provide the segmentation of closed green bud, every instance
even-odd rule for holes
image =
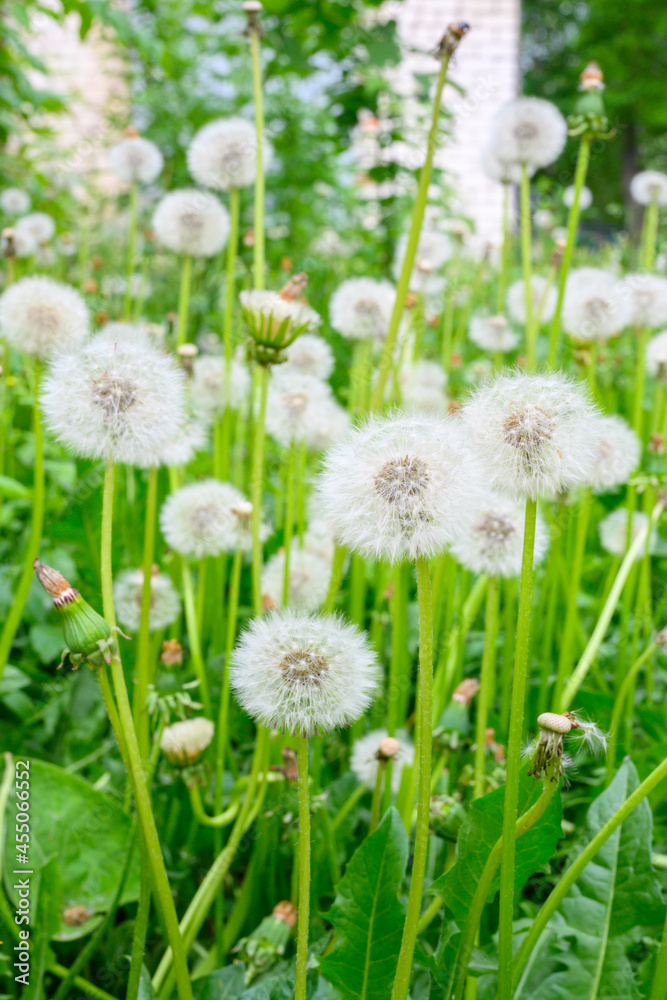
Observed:
[[[74,667],[85,661],[92,667],[99,667],[105,662],[110,662],[112,629],[108,622],[92,608],[58,571],[36,560],[33,567],[38,580],[53,599],[53,603],[61,618],[66,646],[61,664],[68,654]]]

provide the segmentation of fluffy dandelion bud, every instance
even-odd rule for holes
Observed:
[[[596,493],[600,493],[613,490],[626,483],[632,473],[640,463],[641,455],[641,444],[637,435],[622,417],[597,415],[592,418],[592,428],[595,446],[595,458],[588,471],[586,482]]]
[[[18,219],[15,227],[18,234],[25,232],[39,245],[47,244],[55,234],[55,223],[52,217],[46,213],[42,212],[33,212]]]
[[[18,188],[11,187],[3,190],[0,194],[0,209],[8,215],[14,216],[23,215],[29,211],[31,203],[30,198],[27,193]]]
[[[136,632],[140,627],[142,595],[144,575],[142,569],[121,571],[114,582],[114,599],[118,621],[130,632]],[[149,631],[153,632],[165,629],[179,618],[181,611],[181,599],[170,577],[159,572],[155,565],[151,577],[151,592],[149,616]]]
[[[197,257],[213,257],[225,246],[229,235],[230,223],[228,212],[215,196],[207,192],[193,189],[174,190],[165,195],[157,205],[153,218],[153,227],[157,242],[178,254]]]
[[[466,529],[479,488],[479,470],[463,440],[457,422],[432,417],[395,415],[384,419],[372,418],[367,424],[354,430],[328,453],[317,486],[323,512],[341,543],[369,558],[385,558],[392,562],[437,554]]]
[[[151,141],[136,135],[131,135],[124,138],[110,149],[109,160],[111,170],[122,180],[128,183],[138,183],[147,184],[153,182],[159,175],[163,166],[163,157],[158,147]]]
[[[261,364],[270,364],[279,363],[285,360],[284,351],[303,333],[319,325],[321,318],[310,306],[298,300],[307,283],[307,276],[302,273],[292,277],[280,292],[259,290],[242,290],[239,295],[244,317],[255,345],[254,358]]]
[[[57,570],[35,560],[33,565],[36,577],[50,596],[61,620],[66,646],[60,667],[68,654],[75,669],[81,662],[86,662],[92,667],[98,667],[110,659],[112,629],[105,619],[94,610]]]
[[[661,206],[667,204],[667,174],[654,170],[647,170],[638,173],[633,177],[630,186],[630,192],[633,199],[639,204],[648,205],[654,202]]]
[[[11,345],[24,352],[43,358],[74,347],[82,342],[89,334],[89,312],[83,298],[71,287],[43,276],[32,276],[20,280],[7,288],[0,297],[0,333]]]
[[[470,317],[469,336],[471,341],[482,349],[496,353],[513,351],[519,344],[519,335],[510,326],[507,319],[501,315],[491,316],[480,314]],[[520,288],[523,294],[523,282]]]
[[[248,552],[252,542],[251,524],[252,506],[242,493],[230,484],[211,479],[184,486],[170,495],[163,505],[160,514],[160,526],[169,546],[180,554],[190,558],[201,558],[239,551]],[[264,541],[270,533],[270,528],[262,523],[259,535]]]
[[[240,637],[232,657],[231,684],[242,707],[259,723],[301,735],[308,735],[348,725],[360,717],[369,706],[377,689],[379,674],[376,656],[366,635],[355,627],[334,616],[299,614],[287,610],[280,612],[274,611],[253,620]]]
[[[646,353],[646,368],[649,374],[659,381],[663,382],[667,382],[667,330],[666,330],[655,335],[648,343]]]
[[[519,97],[502,107],[493,120],[490,145],[499,161],[521,164],[535,169],[546,166],[558,158],[564,147],[567,136],[567,124],[557,107],[549,101],[534,97]]]
[[[212,741],[215,730],[214,724],[209,720],[203,717],[197,717],[176,722],[164,728],[160,741],[160,749],[172,765],[191,765],[197,761]]]
[[[478,389],[463,409],[463,421],[470,445],[476,450],[486,467],[491,488],[516,497],[536,499],[556,494],[585,481],[595,457],[595,437],[590,418],[596,412],[582,387],[569,381],[566,376],[556,373],[541,375],[511,373],[498,376],[493,382]]]
[[[637,327],[658,327],[667,322],[667,278],[661,276],[644,273],[638,273],[625,276],[623,287],[629,295],[631,314],[628,322]]]
[[[370,340],[381,343],[386,337],[396,295],[395,287],[389,281],[379,281],[369,278],[352,278],[343,282],[332,295],[329,309],[331,326],[343,336],[352,339]]]
[[[256,173],[257,133],[253,124],[243,118],[231,117],[210,122],[197,131],[187,151],[187,162],[190,173],[195,181],[205,187],[223,191],[246,187],[254,182]],[[263,146],[263,163],[266,171],[271,159],[271,147],[265,142]]]
[[[620,558],[624,556],[632,543],[639,533],[644,530],[649,522],[647,515],[640,511],[633,511],[631,525],[627,508],[621,507],[613,511],[599,523],[598,529],[601,545],[609,553]],[[654,553],[657,543],[657,533],[654,527],[650,532],[648,539],[648,553]],[[643,551],[639,551],[636,556],[636,560],[642,559]]]
[[[525,508],[511,500],[496,494],[489,494],[479,507],[472,525],[451,547],[451,553],[462,565],[476,573],[508,578],[519,576],[521,572],[525,518]],[[538,515],[536,525],[534,560],[536,564],[542,561],[548,548],[549,538],[543,519]]]
[[[415,754],[414,746],[404,733],[399,732],[395,737],[389,737],[385,728],[369,732],[355,741],[350,758],[350,767],[360,783],[373,790],[376,784],[378,769],[381,765],[381,761],[393,760],[392,777],[392,792],[397,793],[400,787],[403,768],[412,766]]]
[[[532,307],[532,315],[539,318],[542,323],[548,322],[554,315],[557,299],[557,292],[555,288],[549,286],[547,279],[534,274],[531,279]],[[511,318],[516,322],[523,325],[526,321],[525,285],[522,279],[509,286],[506,297],[506,308]]]
[[[292,609],[302,611],[314,611],[321,607],[327,595],[331,572],[331,565],[329,561],[311,551],[303,549],[293,549],[290,555],[288,594],[288,604]],[[270,558],[262,569],[261,586],[262,595],[271,602],[271,606],[280,607],[283,603],[285,552],[281,549]]]
[[[286,353],[287,360],[282,370],[284,371],[288,369],[299,375],[311,376],[321,380],[327,380],[333,371],[334,363],[333,353],[328,343],[322,338],[314,334],[303,334],[292,344],[287,348]]]

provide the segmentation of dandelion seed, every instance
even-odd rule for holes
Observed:
[[[182,487],[170,495],[163,505],[160,514],[160,526],[166,540],[170,547],[183,556],[199,559],[239,551],[250,551],[252,541],[251,526],[252,506],[245,496],[231,484],[209,479]],[[270,534],[270,528],[262,523],[259,534],[263,542]]]
[[[242,188],[254,183],[256,172],[257,137],[254,125],[243,118],[231,117],[210,122],[197,131],[187,151],[187,164],[191,175],[198,184],[217,190],[227,191],[233,188]],[[263,168],[268,169],[272,156],[272,149],[265,140],[263,147]]]
[[[648,343],[646,351],[646,368],[648,373],[657,380],[663,382],[667,382],[667,329],[655,335]]]
[[[514,501],[491,492],[479,506],[472,526],[452,544],[450,550],[455,559],[472,572],[505,578],[518,577],[521,573],[525,520],[525,508]],[[539,564],[546,554],[549,542],[548,532],[542,518],[538,515],[536,523],[534,562]]]
[[[660,326],[667,322],[667,278],[645,273],[638,273],[625,276],[623,287],[629,295],[631,313],[628,322],[637,327],[655,327]]]
[[[519,335],[510,326],[506,318],[501,315],[490,316],[482,314],[472,315],[470,320],[469,333],[470,340],[483,350],[506,353],[515,350],[519,343]],[[523,282],[520,289],[523,295]]]
[[[135,632],[140,628],[142,595],[144,575],[142,569],[130,570],[119,573],[114,582],[114,599],[118,621],[130,632]],[[159,573],[155,566],[151,578],[151,594],[149,616],[149,631],[153,632],[165,629],[179,618],[181,611],[181,599],[169,575]]]
[[[29,212],[31,204],[30,198],[28,194],[19,188],[11,187],[3,190],[0,194],[0,209],[8,215],[15,216],[19,216]]]
[[[302,334],[297,340],[286,349],[287,361],[281,371],[289,370],[299,375],[310,376],[323,380],[327,380],[333,371],[334,363],[333,352],[325,340],[314,334]]]
[[[424,294],[436,294],[444,288],[444,282],[437,276],[437,272],[452,255],[454,251],[454,244],[450,237],[444,233],[433,229],[423,229],[421,233],[409,286],[412,291]],[[403,233],[397,244],[393,268],[393,274],[397,281],[400,274],[407,249],[408,235]],[[433,282],[434,276],[437,280],[434,286]]]
[[[640,463],[641,457],[641,443],[637,435],[625,420],[618,416],[607,416],[597,415],[593,418],[592,431],[594,436],[596,456],[585,481],[597,494],[615,489],[627,482],[630,476]]]
[[[196,413],[211,421],[223,413],[227,406],[235,410],[244,410],[249,402],[251,383],[249,368],[237,358],[232,358],[228,376],[224,358],[219,355],[202,355],[195,358],[192,368],[191,393],[192,404]]]
[[[534,274],[531,279],[532,305],[532,313],[533,317],[539,316],[541,323],[549,322],[554,314],[557,301],[557,292],[555,288],[549,286],[547,279]],[[506,297],[506,308],[511,318],[516,322],[522,325],[526,323],[525,285],[522,279],[509,286]]]
[[[634,511],[630,523],[628,509],[621,507],[613,511],[599,523],[598,530],[601,544],[604,549],[611,554],[618,557],[623,557],[639,534],[645,529],[649,522],[648,516],[640,511]],[[654,526],[649,533],[647,551],[652,554],[655,550],[657,543],[657,532]],[[636,561],[640,560],[644,554],[642,550],[636,554]]]
[[[288,603],[291,608],[298,611],[314,611],[321,607],[327,595],[331,573],[331,563],[309,549],[292,548],[290,556],[288,595]],[[272,605],[279,608],[283,605],[283,596],[285,561],[285,552],[281,549],[270,558],[263,568],[261,579],[262,595],[270,600]]]
[[[78,345],[89,335],[89,312],[84,300],[73,288],[44,276],[32,276],[20,280],[7,288],[0,297],[0,332],[12,346],[25,353],[45,358]]]
[[[520,97],[505,105],[496,115],[493,121],[489,145],[498,160],[505,163],[521,164],[534,169],[546,166],[558,158],[564,147],[567,136],[567,124],[557,107],[549,101],[534,97]]]
[[[137,135],[129,135],[111,147],[109,154],[109,161],[110,167],[114,174],[126,183],[137,183],[148,184],[153,182],[161,173],[163,166],[163,156],[159,149],[153,142]]]
[[[266,413],[266,431],[284,447],[288,447],[293,441],[303,441],[308,447],[312,447],[313,439],[327,414],[323,407],[331,398],[331,391],[328,384],[312,376],[295,374],[280,367],[272,374],[268,389]]]
[[[15,225],[15,230],[19,236],[25,232],[29,236],[39,245],[47,244],[53,237],[56,229],[54,220],[51,216],[43,212],[33,212],[18,219]]]
[[[230,223],[228,212],[215,196],[207,192],[191,189],[174,190],[165,195],[157,205],[153,218],[153,226],[157,242],[178,254],[197,257],[213,257],[225,246],[229,235]]]
[[[653,170],[648,170],[637,173],[630,182],[630,194],[637,204],[648,205],[654,202],[661,206],[667,204],[667,174]]]

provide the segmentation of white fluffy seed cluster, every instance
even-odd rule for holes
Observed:
[[[29,195],[21,189],[14,187],[10,187],[3,190],[0,194],[0,209],[8,215],[17,216],[22,215],[29,212],[31,201]]]
[[[160,511],[160,524],[162,532],[169,546],[183,556],[196,559],[239,551],[250,551],[252,540],[251,529],[252,505],[243,494],[231,484],[212,479],[208,479],[181,487],[167,498]],[[260,539],[265,540],[271,532],[267,525],[261,524]]]
[[[292,442],[302,442],[311,450],[319,450],[323,441],[327,443],[331,437],[330,428],[339,407],[333,398],[329,384],[314,376],[296,374],[287,367],[279,366],[272,374],[267,392],[266,430],[276,441],[285,447],[289,447]]]
[[[192,404],[195,412],[210,422],[228,406],[236,410],[244,409],[249,399],[251,382],[249,367],[236,358],[232,358],[228,374],[223,355],[198,355],[193,362],[191,385]]]
[[[512,373],[498,375],[493,382],[478,389],[462,410],[463,423],[469,444],[478,454],[486,469],[488,485],[493,489],[518,499],[550,497],[584,482],[595,459],[595,437],[590,417],[596,412],[583,387],[559,373],[539,375]]]
[[[438,272],[454,252],[454,244],[450,236],[436,229],[424,228],[420,234],[419,241],[409,285],[412,291],[426,295],[437,293],[443,286],[443,281]],[[398,280],[407,250],[408,234],[404,234],[398,239],[393,266],[393,276]]]
[[[118,178],[127,183],[136,183],[147,184],[152,182],[159,176],[163,166],[163,157],[158,147],[151,141],[139,136],[127,136],[111,147],[109,154],[109,162],[111,170],[115,173]]]
[[[667,204],[667,174],[654,170],[648,170],[637,173],[632,179],[630,185],[630,193],[633,199],[639,204],[648,205],[654,202],[661,206]]]
[[[629,321],[635,327],[657,327],[667,323],[667,278],[657,275],[645,273],[628,274],[623,281],[623,287],[629,297],[630,305],[630,314]]]
[[[447,409],[448,401],[445,391],[447,380],[446,373],[438,363],[424,359],[413,362],[404,362],[398,374],[398,380],[403,406],[408,411],[416,411],[444,415]]]
[[[153,218],[153,227],[158,243],[178,254],[197,257],[211,257],[218,253],[225,245],[229,236],[230,224],[228,212],[213,194],[195,189],[179,189],[164,195],[157,206]]]
[[[42,212],[34,212],[20,218],[17,222],[15,228],[16,233],[19,238],[24,233],[39,245],[47,244],[55,234],[56,228],[55,223],[52,217],[46,213]]]
[[[489,145],[482,151],[481,163],[482,169],[486,176],[503,184],[519,184],[521,180],[521,166],[518,162],[504,160],[499,157],[493,145]],[[534,171],[527,165],[529,175]]]
[[[489,145],[497,160],[503,163],[519,164],[536,169],[546,166],[558,158],[564,147],[567,136],[567,124],[557,107],[549,101],[535,97],[519,97],[502,107],[493,120]]]
[[[490,492],[483,502],[479,505],[472,526],[451,545],[451,553],[462,565],[473,572],[498,577],[509,578],[519,576],[521,572],[525,516],[525,507],[509,498]],[[536,522],[534,562],[540,563],[546,554],[549,542],[548,532],[542,518],[538,514]]]
[[[629,478],[640,462],[642,449],[640,440],[628,423],[620,416],[595,415],[592,419],[591,428],[594,440],[594,458],[587,475],[586,482],[596,493],[612,491],[627,483]]]
[[[568,276],[563,307],[563,328],[575,340],[584,343],[596,341],[604,341],[619,334],[631,320],[631,302],[627,291],[615,275],[602,269],[590,267],[582,267],[571,271]]]
[[[318,479],[317,488],[322,511],[339,541],[368,558],[384,558],[392,562],[438,554],[465,530],[470,521],[480,488],[480,469],[464,443],[458,421],[425,416],[407,416],[399,414],[382,419],[372,418],[363,426],[354,430],[325,455],[323,471]]]
[[[197,760],[210,744],[213,738],[215,730],[214,724],[202,716],[175,722],[164,729],[160,740],[160,748],[169,761],[173,764],[192,764]]]
[[[75,289],[45,276],[33,276],[24,278],[9,286],[0,296],[0,334],[13,346],[25,353],[45,358],[82,343],[89,333],[89,311],[83,299]]]
[[[531,304],[533,321],[539,317],[541,323],[549,322],[554,314],[557,301],[557,291],[548,280],[538,275],[532,275],[531,280]],[[522,279],[510,284],[506,296],[506,307],[511,319],[520,324],[525,324],[527,318],[526,313],[526,304],[525,285]]]
[[[373,791],[375,787],[379,765],[378,752],[383,741],[387,739],[389,733],[384,729],[372,731],[357,739],[353,745],[350,760],[350,768],[360,783]],[[392,775],[391,780],[392,790],[395,795],[400,787],[403,770],[405,766],[411,767],[414,762],[415,752],[414,746],[405,733],[399,731],[393,737],[399,745],[399,749],[392,759]]]
[[[611,554],[618,557],[623,557],[640,532],[646,529],[649,522],[648,516],[639,510],[632,513],[631,526],[627,508],[621,507],[613,511],[599,523],[598,530],[601,544],[604,549]],[[648,539],[648,553],[654,553],[657,543],[657,531],[652,527]],[[637,554],[636,561],[642,558],[644,553],[641,549]]]
[[[253,620],[242,634],[233,653],[230,677],[237,699],[248,714],[260,724],[294,733],[308,735],[346,726],[361,717],[372,701],[379,681],[379,670],[375,653],[366,635],[337,616],[313,615],[285,610],[272,612]]]
[[[331,573],[330,561],[307,549],[293,545],[290,554],[289,579],[287,599],[288,607],[298,611],[315,611],[323,605],[327,595]],[[285,559],[285,551],[281,548],[264,565],[261,577],[261,594],[277,607],[283,607]]]
[[[587,186],[583,185],[580,190],[579,199],[579,210],[584,211],[590,207],[593,201],[593,196],[591,191]],[[575,187],[571,185],[564,189],[562,197],[564,205],[569,208],[574,204]]]
[[[196,454],[205,450],[208,442],[208,435],[207,428],[201,420],[186,412],[181,424],[169,442],[160,452],[160,465],[167,467],[183,467],[190,463],[194,458]]]
[[[470,320],[469,331],[470,340],[481,349],[496,353],[500,352],[505,353],[515,350],[519,343],[519,334],[512,329],[505,316],[501,315],[488,315],[480,313],[472,316]],[[520,288],[523,292],[523,283]]]
[[[142,569],[131,569],[119,573],[114,582],[113,590],[117,617],[120,624],[130,632],[136,632],[140,626],[142,594],[144,575]],[[151,595],[149,615],[149,631],[153,632],[165,629],[179,618],[181,611],[181,601],[180,596],[169,576],[158,572],[151,574]]]
[[[231,117],[213,121],[199,129],[187,150],[187,164],[191,175],[198,184],[217,190],[224,191],[246,187],[254,182],[256,173],[257,149],[257,137],[254,125],[243,118]],[[263,164],[266,171],[271,159],[271,147],[265,142],[263,146]]]
[[[333,353],[328,343],[321,337],[315,334],[306,333],[301,335],[286,349],[287,361],[282,367],[283,372],[287,370],[299,375],[311,376],[323,380],[327,380],[333,371],[334,363]]]
[[[331,298],[329,308],[331,327],[343,336],[351,339],[370,340],[380,344],[386,337],[396,295],[395,287],[388,281],[365,278],[352,278],[346,280],[336,289]]]
[[[150,345],[145,339],[113,341],[96,335],[83,350],[59,355],[52,363],[45,379],[42,395],[42,406],[47,425],[58,439],[82,457],[99,458],[141,467],[161,465],[162,454],[184,423],[186,416],[184,378],[173,359]]]
[[[655,335],[648,343],[646,353],[646,367],[649,374],[653,377],[660,381],[667,382],[667,329]]]

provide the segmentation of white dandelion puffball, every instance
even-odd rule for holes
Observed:
[[[230,680],[238,701],[249,715],[264,726],[307,735],[346,726],[360,718],[372,702],[379,682],[379,671],[375,653],[366,635],[340,617],[300,613],[284,610],[255,618],[241,635],[232,657]]]
[[[471,317],[469,328],[469,337],[474,344],[483,350],[506,353],[516,349],[520,340],[519,334],[511,328],[506,318],[501,315],[492,315],[476,314]],[[523,282],[520,288],[523,294]]]
[[[350,426],[350,415],[332,396],[328,397],[324,396],[320,401],[317,422],[309,431],[305,439],[307,446],[314,452],[325,451],[346,435]]]
[[[536,228],[548,231],[554,228],[555,220],[553,212],[546,208],[544,209],[537,209],[534,213],[533,218],[533,222]]]
[[[306,303],[273,290],[245,289],[238,294],[246,321],[254,335],[261,341],[278,342],[283,343],[295,336],[302,335],[309,329],[317,327],[321,322],[320,315]]]
[[[314,611],[321,607],[327,595],[331,573],[331,563],[309,550],[298,548],[293,544],[290,554],[288,597],[288,605],[295,610],[304,611]],[[263,567],[261,578],[261,586],[262,596],[269,599],[276,607],[283,607],[283,599],[285,559],[285,551],[281,549],[272,556]]]
[[[627,274],[623,282],[623,286],[626,290],[630,300],[631,316],[629,322],[636,327],[657,327],[667,323],[667,278],[661,276],[645,273]]]
[[[153,182],[161,173],[163,165],[163,156],[158,147],[151,141],[139,136],[128,136],[111,147],[109,154],[109,163],[111,169],[116,176],[126,183],[138,183],[147,184]]]
[[[332,295],[329,308],[331,327],[343,336],[352,339],[366,339],[381,343],[386,337],[396,296],[395,287],[385,279],[380,281],[370,278],[352,278],[343,282]]]
[[[631,320],[631,307],[630,298],[622,284],[612,273],[598,268],[584,267],[571,270],[567,279],[563,308],[563,329],[574,339],[580,342],[604,341],[619,334]]]
[[[191,462],[196,454],[205,450],[208,440],[207,427],[198,419],[186,414],[183,422],[167,445],[160,451],[160,465],[168,467],[180,467],[185,466]]]
[[[211,479],[207,479],[181,487],[167,498],[160,511],[160,526],[167,543],[173,550],[186,557],[199,559],[239,551],[248,552],[251,547],[251,531],[252,505],[242,493],[230,484]],[[260,527],[260,536],[263,542],[271,532],[263,523]]]
[[[448,400],[444,390],[447,380],[447,375],[439,364],[432,361],[422,359],[415,362],[405,362],[398,373],[398,380],[403,404],[405,409],[437,413],[445,413],[447,408]]]
[[[250,393],[251,377],[248,367],[236,358],[232,358],[228,377],[224,358],[220,355],[199,355],[194,359],[192,372],[191,387],[192,404],[195,412],[210,420],[223,413],[227,406],[236,410],[243,409],[248,401]]]
[[[14,228],[20,233],[25,231],[40,245],[48,243],[53,237],[56,229],[54,220],[51,216],[43,212],[34,212],[19,218]]]
[[[590,207],[593,200],[593,196],[591,190],[585,185],[580,189],[579,200],[579,207],[580,211],[584,211]],[[562,197],[564,205],[568,208],[571,208],[574,202],[575,187],[571,185],[564,189]]]
[[[360,783],[372,791],[375,787],[379,765],[378,752],[383,741],[387,739],[389,733],[384,729],[371,731],[354,742],[350,759],[350,767]],[[393,762],[391,784],[393,794],[397,793],[400,787],[403,770],[405,766],[411,767],[414,762],[415,752],[414,746],[404,732],[397,732],[394,737],[399,746],[398,752],[391,758]]]
[[[203,186],[224,191],[234,188],[242,188],[254,183],[256,172],[257,136],[255,126],[247,120],[236,117],[214,120],[198,130],[187,150],[187,162],[190,173],[195,181]],[[266,140],[263,145],[263,164],[265,171],[270,164],[272,152]]]
[[[140,625],[142,593],[144,576],[142,569],[122,571],[116,578],[113,587],[117,618],[121,626],[132,632],[136,632]],[[165,629],[179,618],[181,611],[181,598],[168,574],[159,573],[156,566],[151,576],[151,595],[149,615],[149,631],[153,632]]]
[[[543,375],[514,373],[498,375],[493,382],[479,388],[462,410],[463,423],[470,447],[477,451],[484,464],[490,488],[519,499],[549,497],[585,482],[595,458],[595,436],[590,417],[596,412],[583,387],[559,372]]]
[[[667,204],[667,174],[654,170],[647,170],[638,173],[633,177],[630,186],[630,193],[635,202],[644,205],[648,205],[654,202],[661,206]]]
[[[153,227],[157,242],[174,252],[183,255],[199,257],[210,257],[216,255],[225,245],[229,236],[230,222],[228,212],[215,196],[207,192],[191,189],[180,189],[166,194],[157,205],[153,218]]]
[[[526,509],[515,501],[494,493],[489,493],[479,507],[473,523],[463,536],[452,544],[450,552],[463,566],[476,573],[507,578],[519,576],[521,572]],[[534,562],[542,562],[548,548],[549,538],[543,519],[538,515],[536,524]]]
[[[5,214],[13,216],[23,215],[30,210],[31,203],[29,195],[19,188],[11,187],[3,190],[0,194],[0,207]]]
[[[309,522],[303,537],[302,546],[303,550],[319,557],[329,563],[333,559],[335,547],[335,539],[328,523],[323,517],[315,515]]]
[[[598,528],[601,545],[609,553],[618,557],[623,557],[640,532],[644,530],[649,522],[647,515],[640,511],[633,512],[630,532],[629,530],[629,516],[627,508],[621,507],[613,511],[599,523]],[[657,532],[654,526],[649,533],[648,548],[649,553],[654,553],[657,543]],[[644,553],[642,549],[637,553],[636,561],[642,558]]]
[[[532,302],[532,315],[534,321],[538,316],[541,323],[547,323],[553,318],[557,301],[557,291],[548,280],[538,275],[532,275],[531,280]],[[524,280],[520,279],[509,286],[506,296],[506,307],[510,316],[516,323],[526,324],[526,301]]]
[[[630,476],[640,463],[642,450],[641,443],[636,433],[623,418],[615,415],[609,416],[597,415],[592,418],[592,428],[595,446],[595,457],[586,479],[587,484],[597,493],[613,490],[628,482]]]
[[[40,249],[39,245],[32,234],[23,228],[23,230],[16,228],[3,231],[1,239],[2,241],[2,252],[4,256],[8,256],[9,247],[11,247],[15,256],[21,259],[37,255]]]
[[[467,527],[479,488],[479,467],[463,442],[458,422],[422,415],[408,416],[398,413],[385,419],[372,418],[363,426],[354,430],[326,454],[317,486],[322,511],[340,542],[368,558],[385,558],[392,562],[438,554]]]
[[[322,419],[322,403],[331,399],[331,390],[329,384],[310,375],[297,375],[290,371],[284,371],[279,367],[271,375],[268,389],[266,411],[266,431],[280,444],[287,448],[293,441],[302,441],[310,447]]]
[[[491,138],[489,144],[498,160],[538,168],[546,166],[556,160],[564,148],[567,136],[567,123],[557,107],[549,101],[535,97],[519,97],[502,107],[493,119]]]
[[[124,340],[114,344],[104,337],[94,337],[84,349],[59,356],[53,361],[44,383],[42,405],[47,425],[58,439],[82,457],[97,458],[143,467],[159,466],[162,452],[178,433],[185,419],[184,377],[173,359],[147,342]]]
[[[483,172],[491,179],[504,184],[519,184],[521,180],[521,165],[514,161],[508,161],[500,159],[492,146],[487,146],[484,150],[482,154],[481,164]],[[534,171],[528,168],[529,175]]]
[[[13,346],[23,352],[45,358],[78,345],[89,335],[89,311],[84,300],[74,288],[44,276],[33,276],[21,279],[8,287],[0,296],[0,334]]]
[[[426,229],[421,232],[409,286],[411,290],[418,293],[429,294],[437,293],[437,285],[434,290],[433,278],[443,265],[452,256],[454,249],[454,243],[448,235],[438,230],[432,229]],[[400,275],[407,248],[408,234],[404,234],[398,239],[393,266],[393,275],[397,281]]]
[[[321,380],[327,380],[333,371],[334,363],[333,353],[328,343],[318,335],[305,333],[300,336],[286,349],[287,361],[283,367],[283,372],[287,368],[297,374],[316,377]]]
[[[169,761],[173,764],[193,764],[210,744],[213,738],[215,730],[214,723],[202,716],[176,722],[164,728],[160,741],[160,748]]]
[[[648,343],[646,351],[646,368],[649,374],[658,380],[667,382],[667,329],[655,335]]]

